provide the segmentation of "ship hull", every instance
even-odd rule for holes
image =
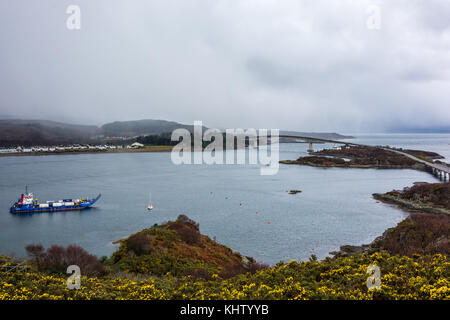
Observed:
[[[101,196],[101,193],[95,198],[90,200],[90,201],[79,204],[77,204],[70,206],[64,206],[66,205],[58,206],[40,207],[36,207],[32,205],[26,205],[18,206],[17,204],[13,205],[10,209],[10,213],[14,214],[29,213],[33,214],[36,213],[48,213],[52,212],[73,211],[77,210],[79,211],[91,208],[98,200]]]
[[[42,208],[15,208],[11,207],[10,212],[15,214],[22,213],[39,213],[54,212],[65,211],[82,210],[87,209],[91,207],[91,205],[86,207],[74,206],[69,206]]]

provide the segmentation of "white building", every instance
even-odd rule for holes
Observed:
[[[136,142],[135,142],[128,147],[132,148],[136,148],[135,149],[144,147],[144,145],[140,143]]]

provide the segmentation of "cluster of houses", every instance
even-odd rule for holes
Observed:
[[[125,146],[105,145],[83,145],[61,146],[43,146],[25,147],[19,146],[16,148],[0,148],[0,153],[4,153],[41,152],[58,152],[71,151],[75,151],[104,150],[102,151],[127,148],[128,149],[136,149],[144,147],[144,145],[137,142],[133,143],[133,144]]]

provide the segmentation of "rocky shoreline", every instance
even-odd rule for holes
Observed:
[[[397,254],[400,252],[405,255],[410,254],[415,251],[424,251],[414,253],[433,253],[450,254],[450,206],[448,205],[450,197],[450,183],[437,183],[433,184],[416,182],[413,187],[408,187],[401,191],[394,190],[383,194],[374,193],[373,198],[384,203],[395,205],[409,213],[408,217],[399,223],[395,227],[387,229],[384,233],[369,244],[365,244],[357,246],[349,245],[342,245],[338,251],[329,252],[334,258],[341,257],[347,257],[366,252],[371,253],[382,250],[386,250],[391,254]]]
[[[376,164],[369,164],[365,165],[361,164],[343,163],[329,163],[323,164],[305,160],[282,160],[278,163],[282,164],[293,165],[305,165],[313,167],[324,168],[338,168],[361,169],[412,169],[422,171],[426,171],[426,166],[423,164],[417,163],[413,165],[408,166],[404,165],[398,165]]]
[[[414,211],[430,213],[437,214],[446,214],[450,215],[450,210],[443,208],[425,204],[419,201],[415,201],[405,200],[395,196],[390,195],[389,193],[381,194],[376,193],[372,195],[375,199],[383,202],[389,204],[394,204],[407,211]]]

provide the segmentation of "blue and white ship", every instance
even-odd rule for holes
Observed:
[[[81,210],[89,208],[95,204],[101,196],[101,194],[94,198],[90,199],[83,198],[75,199],[67,199],[55,201],[48,201],[42,202],[35,198],[33,193],[28,193],[26,190],[26,193],[21,195],[18,200],[10,209],[10,213],[36,213],[53,212],[60,211]]]

